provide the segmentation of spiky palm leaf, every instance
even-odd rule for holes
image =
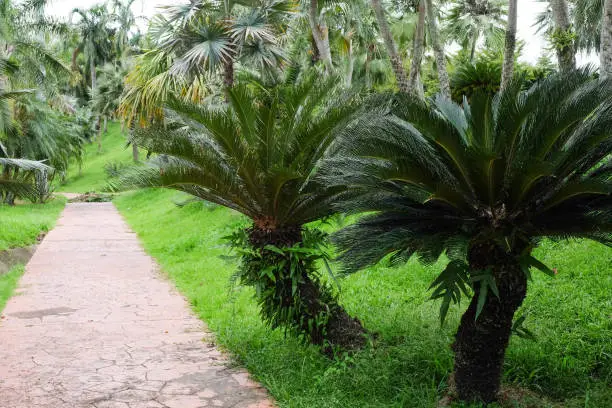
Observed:
[[[212,202],[232,208],[258,222],[275,226],[301,225],[328,215],[330,210],[326,191],[310,188],[308,182],[319,160],[337,135],[347,129],[352,114],[357,108],[350,100],[338,95],[332,80],[319,82],[312,78],[301,84],[289,87],[281,87],[256,94],[246,86],[238,86],[229,93],[229,106],[219,108],[174,101],[167,110],[167,124],[149,129],[136,130],[133,140],[140,146],[152,152],[160,154],[155,163],[156,167],[136,169],[129,179],[139,185],[163,186],[184,191]]]
[[[401,96],[396,97],[388,115],[364,136],[347,139],[344,143],[347,156],[330,162],[331,181],[349,186],[355,196],[344,204],[346,208],[355,211],[377,211],[339,234],[344,260],[351,271],[375,262],[390,253],[407,256],[415,253],[432,262],[445,250],[465,259],[465,249],[476,241],[494,241],[509,251],[533,246],[540,237],[586,237],[608,244],[612,243],[612,216],[610,155],[612,146],[612,100],[610,96],[610,83],[593,81],[589,69],[565,76],[554,75],[543,80],[524,93],[518,80],[505,92],[494,97],[484,94],[473,94],[471,103],[460,106],[439,97],[431,107]]]

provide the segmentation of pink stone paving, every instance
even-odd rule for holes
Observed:
[[[212,345],[213,340],[200,320],[192,314],[185,300],[157,270],[156,264],[142,249],[135,235],[130,230],[111,203],[82,204],[68,204],[55,229],[48,234],[27,266],[16,295],[8,302],[0,320],[0,408],[77,408],[187,408],[204,407],[269,408],[274,407],[262,388],[250,380],[246,372],[229,367],[227,359]]]

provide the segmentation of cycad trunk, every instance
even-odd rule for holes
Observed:
[[[371,0],[372,6],[375,12],[381,36],[382,36],[388,53],[390,58],[391,63],[400,91],[405,92],[410,92],[407,76],[403,66],[402,60],[398,52],[398,49],[386,19],[385,13],[380,0]]]
[[[526,296],[527,280],[515,256],[506,253],[494,244],[484,245],[472,247],[468,256],[471,270],[480,270],[491,269],[499,292],[499,299],[489,291],[481,315],[475,320],[480,290],[477,288],[468,308],[462,317],[453,348],[455,354],[454,381],[459,398],[464,401],[472,401],[488,403],[496,400],[500,389],[504,357],[511,333],[514,315]]]
[[[571,33],[571,24],[569,16],[568,6],[566,0],[551,0],[550,3],[554,20],[555,32],[555,36],[561,38],[565,38],[565,40],[555,46],[559,67],[562,72],[569,72],[575,70],[576,66],[575,51],[574,41],[567,38]]]
[[[514,72],[514,55],[516,43],[517,9],[517,0],[509,0],[508,19],[505,40],[505,45],[501,83],[500,87],[503,91],[512,79]]]
[[[442,44],[440,40],[435,13],[435,11],[432,0],[425,0],[429,26],[429,31],[432,45],[436,61],[440,91],[443,96],[449,99],[451,98],[450,83],[446,65],[446,58]]]
[[[600,73],[602,78],[612,78],[612,0],[605,0],[603,7],[600,55]]]
[[[319,12],[318,0],[310,0],[309,15],[309,21],[312,31],[312,35],[318,50],[319,57],[323,62],[328,73],[333,72],[333,65],[329,40],[328,28],[324,20],[320,19]]]
[[[419,3],[419,7],[418,18],[414,43],[410,73],[409,78],[409,92],[419,94],[420,82],[419,80],[420,76],[420,71],[424,47],[424,42],[425,20],[426,13],[425,0],[421,0]]]
[[[262,315],[266,321],[273,322],[272,327],[284,327],[303,335],[310,343],[321,346],[326,354],[331,354],[336,346],[346,350],[360,349],[365,343],[365,330],[358,319],[352,317],[340,306],[328,287],[320,283],[313,270],[315,266],[304,260],[300,261],[301,275],[297,281],[292,274],[296,265],[291,265],[288,259],[274,251],[268,250],[266,246],[272,245],[278,248],[289,248],[302,242],[302,228],[297,226],[272,229],[253,227],[248,231],[250,246],[260,253],[264,265],[277,265],[287,263],[284,267],[276,270],[274,280],[268,280],[267,276],[251,279],[252,283],[260,284],[264,278],[266,284],[258,298]],[[261,270],[253,271],[261,275]]]

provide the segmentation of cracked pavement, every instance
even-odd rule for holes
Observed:
[[[76,203],[67,205],[55,229],[48,234],[28,264],[15,295],[8,303],[0,320],[0,408],[36,408],[41,407],[64,408],[190,408],[203,407],[270,408],[274,406],[264,389],[251,380],[244,370],[231,368],[227,358],[214,347],[214,339],[201,321],[194,316],[185,300],[159,272],[156,264],[142,249],[135,235],[124,222],[112,203]]]

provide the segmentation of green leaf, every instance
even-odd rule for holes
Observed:
[[[554,271],[543,263],[535,258],[530,254],[525,254],[519,258],[519,262],[524,273],[530,278],[529,268],[533,267],[550,276],[555,277]]]
[[[273,245],[269,245],[271,244],[264,246],[264,249],[269,250],[278,254],[284,256],[285,254],[281,249]]]
[[[469,286],[468,265],[462,261],[456,260],[449,263],[445,269],[441,273],[428,288],[434,290],[430,298],[431,300],[442,298],[442,302],[440,308],[440,317],[441,325],[443,325],[449,309],[451,302],[455,304],[460,302],[462,292],[465,296],[469,296]]]

